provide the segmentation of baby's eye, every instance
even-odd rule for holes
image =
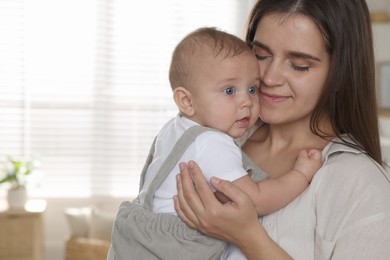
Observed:
[[[248,91],[250,95],[251,93],[252,95],[256,93],[257,92],[257,88],[255,86],[251,86],[253,87],[250,87]]]
[[[227,95],[231,95],[235,93],[235,89],[233,87],[229,87],[224,90],[224,91]]]

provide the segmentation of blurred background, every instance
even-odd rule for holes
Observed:
[[[191,1],[169,0],[130,1],[126,0],[0,0],[0,162],[6,162],[9,155],[13,158],[35,159],[41,163],[30,179],[27,191],[28,198],[37,204],[30,203],[41,225],[32,228],[30,233],[39,232],[36,239],[43,242],[29,246],[33,259],[65,259],[68,238],[79,234],[75,234],[81,215],[90,220],[96,208],[107,213],[111,220],[122,200],[130,200],[138,194],[139,175],[152,141],[162,125],[178,112],[171,97],[168,75],[171,53],[178,42],[189,32],[201,26],[213,26],[243,37],[246,20],[255,0],[203,0]],[[390,64],[390,25],[386,15],[390,10],[389,0],[368,0],[369,5],[374,14],[380,13],[373,24],[376,56],[382,79],[378,94],[383,102],[381,116],[385,126],[389,115],[386,104],[390,104],[389,68]],[[9,232],[23,237],[25,231],[14,228],[2,237],[0,230],[0,253],[12,247]],[[5,217],[11,216],[6,203],[8,183],[0,184],[0,197],[4,202],[0,209]],[[388,150],[390,145],[384,136],[385,158],[390,159]],[[15,245],[14,253],[22,255]],[[82,236],[91,236],[87,230]],[[383,132],[388,134],[390,125]]]

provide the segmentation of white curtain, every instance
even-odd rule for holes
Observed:
[[[35,156],[41,159],[43,176],[39,186],[30,187],[30,193],[34,196],[57,197],[110,196],[124,197],[135,196],[138,192],[139,175],[151,143],[161,126],[170,118],[176,114],[177,110],[172,100],[168,79],[168,72],[171,54],[178,41],[188,33],[201,26],[213,26],[241,36],[252,2],[248,0],[164,0],[135,1],[120,0],[0,0],[0,162],[8,156]]]

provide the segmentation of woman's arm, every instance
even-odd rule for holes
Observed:
[[[224,204],[220,203],[215,197],[204,177],[201,170],[196,163],[191,161],[188,165],[181,163],[180,166],[181,172],[177,179],[178,194],[175,198],[175,208],[182,220],[189,226],[198,230],[207,235],[228,241],[237,245],[242,251],[248,259],[291,259],[285,251],[281,248],[271,239],[258,221],[256,209],[247,194],[230,182],[212,178],[211,183],[217,190],[229,197],[231,201]]]

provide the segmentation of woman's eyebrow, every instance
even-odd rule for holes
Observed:
[[[292,51],[288,53],[290,56],[298,58],[307,59],[313,60],[321,62],[321,59],[317,57],[306,53],[294,51]]]
[[[289,50],[288,55],[296,58],[307,59],[321,62],[321,59],[313,55],[307,53],[296,51],[290,51]],[[252,42],[252,46],[255,46],[263,49],[269,52],[271,52],[271,48],[264,44],[255,40],[255,41]]]
[[[266,50],[267,51],[269,51],[270,53],[271,50],[268,46],[262,43],[255,40],[252,42],[252,46],[256,46]]]

